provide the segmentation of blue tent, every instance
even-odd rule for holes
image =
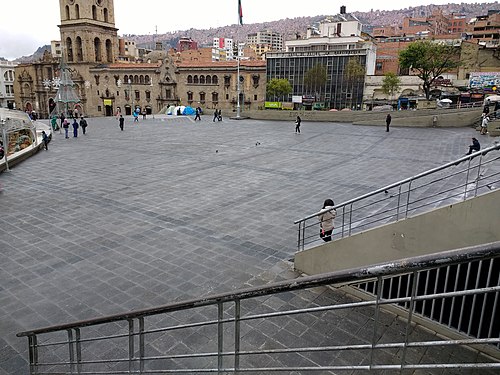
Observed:
[[[195,109],[191,108],[193,107],[187,106],[183,109],[185,110],[181,113],[184,115],[194,115],[196,113]]]

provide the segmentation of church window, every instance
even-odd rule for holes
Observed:
[[[144,76],[142,75],[140,75],[139,79],[139,83],[142,84],[144,84]]]
[[[82,41],[80,37],[78,36],[76,39],[76,57],[78,62],[84,61],[83,60],[83,54]]]
[[[190,75],[188,75],[187,79],[187,83],[189,84],[193,83],[193,77]]]
[[[149,85],[150,83],[151,85],[151,80],[149,76],[150,75],[145,75],[145,83]]]
[[[66,6],[65,9],[66,16],[66,20],[69,20],[70,18],[70,11],[69,6]]]
[[[100,62],[102,61],[101,46],[101,42],[99,38],[95,38],[94,41],[95,59],[96,62]]]
[[[108,17],[109,19],[108,13],[108,9],[106,8],[105,7],[103,12],[104,14],[104,22],[108,23],[109,22]]]
[[[106,42],[106,56],[107,62],[112,63],[113,61],[112,45],[111,40],[107,39]]]
[[[196,74],[193,79],[193,83],[196,84],[200,83],[199,82],[198,76]]]
[[[97,9],[95,5],[93,5],[92,8],[92,18],[95,20],[97,20]]]
[[[67,60],[68,59],[69,62],[73,62],[73,55],[72,42],[71,38],[68,37],[66,40]]]
[[[80,17],[80,11],[78,3],[77,5],[76,3],[75,8],[76,19],[79,19]]]

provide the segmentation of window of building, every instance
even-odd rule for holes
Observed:
[[[150,100],[151,98],[151,93],[150,91],[146,91],[145,94],[146,100]]]
[[[218,102],[218,94],[217,92],[213,92],[212,95],[212,102]]]
[[[193,101],[193,93],[191,92],[187,92],[187,100],[189,101]]]
[[[206,78],[206,84],[210,84],[212,83],[212,79],[210,75],[207,75]]]
[[[97,20],[97,9],[95,5],[93,5],[92,8],[92,18],[95,20]]]
[[[226,94],[226,100],[229,100],[229,94]]]
[[[205,84],[205,76],[201,75],[199,81],[200,84]]]
[[[213,75],[212,78],[212,84],[217,85],[218,83],[218,77],[215,75]]]
[[[231,77],[227,75],[225,76],[224,77],[224,85],[226,86],[230,86],[230,81]]]
[[[255,93],[254,97],[254,101],[257,101],[257,96]]]
[[[66,19],[69,20],[70,18],[70,11],[69,6],[67,6],[65,7]]]
[[[198,76],[196,74],[193,78],[193,82],[194,84],[198,84],[199,82]]]
[[[205,101],[206,96],[205,92],[201,92],[199,93],[200,101],[202,104],[206,102]]]
[[[166,89],[166,93],[164,94],[166,94],[166,98],[171,98],[171,89]]]
[[[108,23],[109,22],[108,17],[109,17],[108,14],[108,9],[106,8],[105,7],[103,12],[104,16],[104,22]]]
[[[135,100],[140,100],[140,92],[139,90],[135,90]]]
[[[381,70],[383,67],[383,63],[381,62],[377,62],[376,65],[376,70]]]

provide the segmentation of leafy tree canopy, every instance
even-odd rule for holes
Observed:
[[[384,74],[384,78],[382,82],[382,91],[386,94],[392,96],[399,90],[401,82],[400,78],[395,74],[391,72]]]
[[[288,95],[292,92],[292,87],[290,83],[287,79],[282,79],[274,78],[267,82],[266,91],[268,98],[277,98],[275,97],[281,98]]]
[[[458,49],[451,46],[436,43],[429,40],[419,40],[408,45],[408,47],[399,53],[399,63],[402,68],[410,68],[417,72],[417,76],[423,81],[423,86],[426,97],[429,101],[430,96],[431,86],[435,79],[444,73],[456,68],[460,65]]]
[[[304,78],[304,83],[306,90],[313,91],[311,90],[318,91],[318,88],[325,86],[327,78],[327,70],[325,66],[321,65],[317,65],[305,72]]]
[[[350,58],[346,65],[345,72],[345,74],[348,79],[355,79],[363,77],[365,74],[365,68],[357,59],[353,58]]]

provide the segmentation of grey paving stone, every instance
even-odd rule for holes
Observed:
[[[287,261],[292,258],[296,247],[296,231],[293,221],[317,210],[327,196],[341,202],[462,156],[475,131],[471,129],[392,128],[388,135],[382,128],[330,123],[305,123],[300,138],[291,131],[288,123],[246,120],[226,122],[214,128],[208,120],[195,125],[187,119],[152,119],[118,132],[114,118],[90,118],[87,136],[67,140],[56,132],[49,151],[39,153],[0,176],[4,191],[0,194],[0,310],[0,335],[7,344],[2,346],[0,373],[26,373],[27,340],[14,337],[19,331],[153,306],[298,276]],[[321,324],[311,315],[295,319],[276,336],[291,344],[294,332],[305,340],[304,326],[313,332],[322,332],[321,341],[340,343],[352,340],[351,331],[364,324],[371,314],[364,312],[350,318],[349,333],[341,330],[346,313],[338,312]],[[299,308],[316,299],[318,304],[327,300],[350,301],[342,294],[316,288],[301,294],[285,294],[266,300],[255,311],[270,311],[286,304]],[[247,331],[248,343],[268,346],[271,338]],[[259,361],[251,358],[246,360],[261,365],[281,364],[266,356]],[[382,338],[397,336],[399,326],[388,326]],[[151,346],[160,353],[170,348],[159,341]],[[279,323],[271,321],[264,328],[280,327]],[[119,348],[110,346],[109,351],[121,352]],[[256,139],[262,144],[255,148]]]

